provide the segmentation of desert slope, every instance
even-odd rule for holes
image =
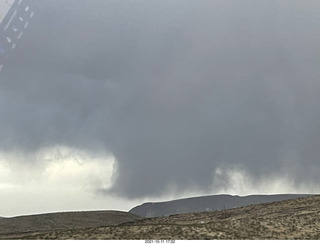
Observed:
[[[275,239],[279,240],[288,239],[301,239],[305,240],[314,239],[320,239],[320,196],[312,196],[308,197],[255,205],[225,210],[217,211],[174,215],[166,217],[147,218],[128,223],[128,222],[115,226],[110,226],[83,228],[74,228],[71,224],[68,229],[43,232],[13,233],[0,236],[3,239],[78,239],[130,240],[134,239],[143,240],[157,240],[161,239],[168,240],[172,239],[176,240],[181,239],[185,240],[226,239],[247,239],[251,240],[264,239]]]
[[[166,240],[171,239],[195,240],[216,239],[247,239],[251,240],[264,239],[302,239],[306,240],[313,239],[320,239],[320,196],[308,197],[249,206],[226,210],[187,214],[182,214],[166,217],[148,218],[143,220],[130,223],[126,223],[118,226],[110,226],[94,228],[54,231],[39,234],[35,233],[30,233],[23,236],[23,239],[116,239],[124,240],[139,239],[157,240],[162,239]],[[22,238],[16,236],[8,237],[13,239]]]
[[[239,207],[246,206],[253,204],[265,203],[292,199],[309,196],[304,194],[278,194],[276,195],[254,195],[246,196],[218,195],[206,196],[189,198],[163,202],[145,203],[130,210],[129,212],[135,214],[146,217],[152,217],[167,216],[175,214],[188,213],[219,210]]]
[[[127,222],[130,222],[143,219],[142,217],[130,213],[118,211],[84,211],[82,212],[75,212],[53,213],[26,216],[22,216],[10,218],[4,218],[0,219],[0,239],[11,234],[24,233],[42,232],[53,231],[57,231],[81,228],[91,228],[103,226],[112,226]]]

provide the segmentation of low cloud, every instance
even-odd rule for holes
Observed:
[[[118,206],[108,203],[105,198],[99,197],[96,193],[98,189],[109,189],[112,185],[114,166],[114,160],[111,156],[105,155],[91,155],[90,153],[67,147],[57,146],[58,147],[43,149],[36,153],[27,155],[23,153],[13,155],[10,153],[0,153],[0,193],[3,197],[1,201],[1,215],[10,216],[22,214],[42,213],[45,212],[75,210],[87,210],[111,208],[120,208],[124,203],[120,201]],[[128,208],[128,204],[124,206]]]

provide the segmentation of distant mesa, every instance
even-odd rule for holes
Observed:
[[[128,212],[135,214],[145,217],[149,218],[154,217],[167,216],[176,214],[187,213],[201,212],[218,210],[229,209],[233,208],[246,206],[254,204],[267,203],[285,200],[293,199],[310,196],[312,194],[278,194],[276,195],[251,195],[247,196],[219,195],[206,196],[189,198],[170,201],[165,202],[161,202],[145,203],[139,206],[133,208]]]

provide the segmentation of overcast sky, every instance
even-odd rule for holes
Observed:
[[[42,1],[34,0],[35,15],[29,29],[12,58],[8,60],[0,75],[0,217],[54,211],[108,209],[127,210],[146,201],[168,200],[181,197],[223,193],[242,195],[257,193],[317,193],[320,186],[320,14],[320,2],[316,0],[229,0],[54,0]]]

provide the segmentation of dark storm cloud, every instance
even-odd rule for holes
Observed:
[[[33,152],[40,148],[63,144],[98,153],[102,146],[118,159],[117,177],[112,192],[132,198],[162,193],[171,186],[180,191],[196,187],[207,192],[219,190],[210,188],[213,173],[217,167],[224,166],[240,165],[257,181],[262,177],[285,171],[294,179],[297,184],[311,182],[318,184],[320,135],[319,98],[320,31],[318,27],[320,3],[315,1],[170,1],[101,1],[48,1],[38,5],[37,18],[20,49],[1,74],[1,131],[1,146],[3,150],[22,150]]]

